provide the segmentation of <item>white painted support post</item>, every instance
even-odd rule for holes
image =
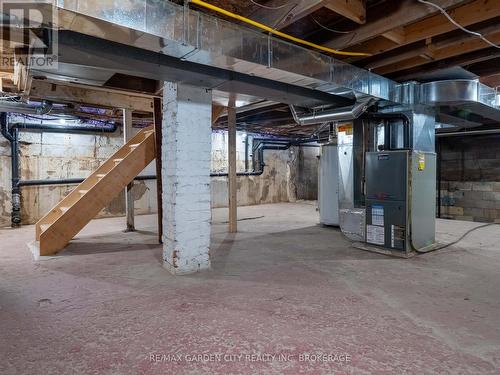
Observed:
[[[125,190],[125,200],[126,222],[126,232],[135,231],[134,214],[134,199],[132,194],[132,190],[134,182],[133,181],[129,184],[128,184]],[[124,144],[128,142],[134,135],[132,125],[132,110],[128,109],[123,109],[123,128]]]
[[[236,159],[236,112],[234,98],[231,97],[227,111],[228,111],[228,175],[229,219],[229,233],[237,233],[237,182]]]
[[[209,250],[210,240],[211,207],[210,184],[212,96],[210,90],[175,83],[165,82],[164,88],[162,140],[163,232],[163,254],[164,266],[174,274],[187,274],[210,268]]]

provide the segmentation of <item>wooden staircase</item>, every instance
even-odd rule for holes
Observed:
[[[122,191],[155,157],[155,141],[153,126],[142,130],[105,162],[100,167],[78,186],[36,224],[36,238],[41,256],[53,255],[64,248],[75,235]]]

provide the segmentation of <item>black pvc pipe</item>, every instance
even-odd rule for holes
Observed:
[[[300,144],[316,142],[318,140],[315,138],[285,138],[276,138],[268,137],[270,138],[262,137],[253,137],[254,142],[255,141],[274,142],[280,142],[291,143],[295,145],[299,145]]]
[[[20,180],[17,185],[18,187],[33,186],[61,185],[77,184],[81,183],[86,179],[82,178],[67,178],[65,179],[51,179],[29,180]],[[143,176],[137,176],[134,180],[138,181],[149,180],[153,180],[157,177],[153,175],[145,175]]]
[[[235,175],[240,176],[259,176],[263,174],[264,172],[264,170],[259,170],[261,171],[249,172],[239,172]],[[222,173],[212,173],[211,172],[210,177],[227,177],[229,173],[225,172],[220,172]]]
[[[288,148],[293,144],[289,141],[281,140],[271,140],[267,138],[259,138],[263,140],[261,140],[260,142],[258,138],[253,140],[252,149],[252,165],[254,170],[256,169],[256,165],[255,156],[256,152],[259,157],[259,170],[261,170],[265,167],[264,162],[263,155],[261,155],[260,150],[263,146],[268,145],[286,146],[288,150]]]
[[[240,174],[243,175],[260,175],[263,173],[265,166],[263,152],[265,150],[286,150],[293,146],[308,147],[312,147],[317,148],[321,146],[317,145],[309,145],[308,143],[316,142],[316,139],[299,139],[281,138],[277,138],[253,137],[252,154],[252,164],[255,171],[256,167],[255,154],[257,153],[259,160],[258,159],[259,167],[259,171],[255,172],[247,172],[247,174]],[[222,174],[226,176],[228,174]]]
[[[80,178],[68,178],[66,179],[52,179],[30,180],[20,180],[17,185],[19,187],[40,186],[59,185],[66,185],[77,184],[81,183],[86,179]],[[264,171],[260,170],[261,171],[249,172],[238,172],[236,176],[258,176],[262,175]],[[147,176],[138,176],[134,179],[135,181],[150,180],[156,180],[156,176],[149,175]],[[229,173],[223,172],[219,173],[211,173],[209,177],[227,177]]]
[[[117,129],[117,124],[108,124],[112,127],[101,127],[97,126],[93,127],[87,126],[56,125],[39,125],[35,124],[13,123],[11,128],[19,129],[20,131],[25,130],[38,130],[46,132],[59,133],[114,133]]]
[[[31,180],[21,181],[20,177],[19,156],[19,131],[26,130],[39,130],[47,132],[76,133],[95,133],[99,132],[108,133],[114,133],[117,129],[116,123],[109,127],[97,127],[58,125],[40,125],[34,124],[14,123],[9,126],[7,118],[7,113],[3,112],[0,115],[0,125],[2,135],[10,142],[11,148],[11,186],[12,192],[11,203],[12,207],[11,212],[11,227],[19,227],[22,221],[21,214],[21,187],[26,186],[49,185],[54,184],[54,181],[44,180]],[[79,179],[66,179],[66,182],[61,182],[61,184],[66,184],[79,183],[83,181]],[[47,102],[43,102],[41,107],[43,112],[52,105]]]
[[[7,124],[7,113],[3,112],[1,112],[0,115],[0,127],[2,135],[10,142],[14,141],[13,140],[13,137],[11,133],[9,131]]]
[[[278,141],[273,141],[275,142],[270,142],[266,145],[267,142],[261,142],[258,144],[257,149],[253,146],[252,148],[254,153],[258,149],[259,163],[259,168],[257,171],[249,172],[241,172],[237,173],[237,176],[259,176],[263,174],[265,169],[264,154],[264,150],[286,150],[290,148],[292,144],[290,143],[286,144]],[[213,177],[227,177],[229,173],[225,172],[220,173],[211,173],[210,176]],[[255,168],[255,161],[253,159],[254,168]],[[266,138],[266,141],[270,140]],[[252,155],[253,158],[254,159],[254,155]]]
[[[7,113],[0,113],[0,126],[2,135],[10,142],[11,150],[11,206],[12,204],[11,213],[11,226],[16,227],[20,226],[21,220],[21,204],[20,189],[18,185],[20,179],[19,156],[19,133],[17,129],[9,129],[7,118]]]

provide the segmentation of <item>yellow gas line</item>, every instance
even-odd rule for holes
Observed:
[[[370,54],[358,52],[348,52],[340,51],[310,42],[290,35],[274,29],[268,26],[258,22],[228,11],[224,9],[205,2],[201,0],[190,0],[191,3],[198,5],[229,17],[251,25],[275,35],[288,40],[320,50],[326,52],[339,55],[350,56],[370,56]]]

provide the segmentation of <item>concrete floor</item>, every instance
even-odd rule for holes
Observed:
[[[397,259],[353,249],[337,229],[318,227],[315,206],[307,203],[281,204],[239,208],[242,218],[263,217],[239,222],[240,232],[235,236],[226,233],[226,209],[214,210],[211,272],[174,278],[161,267],[161,247],[155,244],[155,216],[136,217],[139,233],[122,233],[124,218],[94,220],[58,259],[33,263],[25,244],[34,236],[34,227],[0,231],[0,374],[206,374],[210,373],[419,374],[500,374],[500,231],[498,226],[478,229],[457,245],[438,252],[409,259]],[[478,224],[453,221],[438,221],[438,240],[447,243]]]

